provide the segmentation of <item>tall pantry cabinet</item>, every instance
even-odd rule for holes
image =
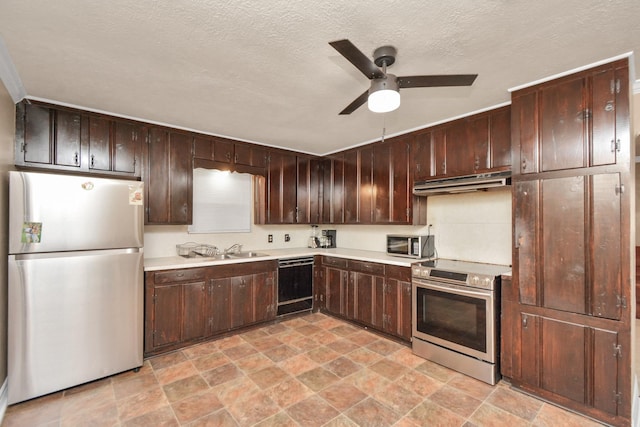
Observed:
[[[629,425],[632,400],[631,297],[631,199],[634,187],[631,161],[634,157],[630,128],[630,88],[628,60],[625,59],[512,92],[513,281],[503,289],[502,331],[503,335],[502,373],[518,388],[614,425]]]

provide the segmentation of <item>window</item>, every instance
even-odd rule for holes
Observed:
[[[248,174],[231,173],[227,171],[197,168],[193,172],[193,223],[188,228],[188,233],[212,233],[251,232],[251,208],[252,176]]]

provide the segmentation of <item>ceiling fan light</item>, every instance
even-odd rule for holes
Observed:
[[[378,113],[383,113],[392,111],[396,109],[400,106],[400,96],[397,83],[395,76],[389,74],[385,77],[372,80],[367,103],[370,111]]]

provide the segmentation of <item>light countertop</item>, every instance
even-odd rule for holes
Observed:
[[[235,264],[258,261],[273,260],[294,257],[320,255],[337,257],[369,262],[374,262],[406,267],[410,267],[412,263],[420,261],[419,259],[398,257],[390,256],[382,252],[351,249],[335,248],[331,249],[311,248],[290,248],[292,249],[256,250],[251,251],[266,254],[266,256],[248,258],[224,259],[223,260],[205,257],[187,258],[176,256],[152,258],[148,258],[144,260],[144,271],[151,271],[208,266]]]

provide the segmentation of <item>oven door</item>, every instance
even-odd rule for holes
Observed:
[[[412,304],[413,326],[413,337],[492,363],[496,363],[496,350],[495,311],[493,291],[472,288],[448,284],[435,283],[431,281],[413,279],[413,300]]]

